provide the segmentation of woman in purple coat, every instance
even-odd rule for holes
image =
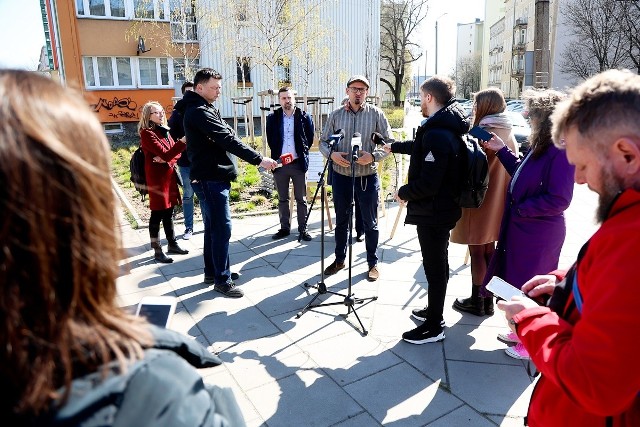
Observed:
[[[508,187],[505,206],[496,250],[491,260],[479,293],[480,297],[492,297],[491,293],[486,290],[486,285],[493,276],[497,276],[519,288],[532,277],[538,274],[545,274],[558,268],[560,252],[565,239],[566,229],[564,214],[572,199],[574,182],[574,167],[568,163],[565,152],[555,147],[552,142],[550,116],[556,104],[565,96],[561,93],[550,89],[539,91],[528,91],[524,96],[527,101],[532,132],[529,138],[530,149],[527,155],[521,160],[496,136],[484,144],[485,148],[495,151],[499,160],[512,177]],[[515,343],[515,338],[508,335],[498,336],[503,340]],[[520,354],[518,358],[528,358],[527,354]],[[507,351],[510,356],[516,357],[512,346],[512,354]]]

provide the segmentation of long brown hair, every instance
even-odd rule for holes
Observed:
[[[142,349],[152,341],[146,323],[127,314],[115,304],[120,246],[114,195],[110,182],[110,152],[102,127],[81,96],[65,89],[48,78],[26,71],[0,70],[0,312],[2,316],[0,328],[0,382],[5,390],[1,405],[3,419],[26,420],[46,411],[54,400],[65,402],[73,376],[94,371],[109,361],[117,360],[123,370],[132,361],[142,357]],[[68,391],[61,397],[55,393],[62,386]]]
[[[474,97],[475,109],[473,124],[476,127],[484,117],[488,115],[504,112],[506,108],[506,103],[502,91],[497,88],[488,88],[476,93]]]
[[[556,90],[548,89],[529,89],[523,94],[523,98],[527,103],[528,115],[531,128],[531,133],[529,137],[529,142],[532,152],[532,158],[538,158],[553,144],[552,135],[552,123],[550,118],[556,105],[565,98],[565,94]]]

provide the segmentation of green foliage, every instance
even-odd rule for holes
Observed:
[[[249,164],[245,164],[243,169],[244,169],[242,174],[240,180],[244,186],[250,186],[257,185],[260,181],[260,175],[257,167]]]
[[[391,127],[394,128],[399,128],[403,127],[404,115],[404,109],[401,107],[390,107],[388,108],[383,108],[384,113],[388,120]]]
[[[253,195],[249,201],[255,205],[262,205],[267,203],[268,199],[264,195],[256,194],[258,195]]]
[[[255,203],[251,202],[241,202],[236,205],[235,210],[237,212],[248,212],[254,210],[256,207]]]

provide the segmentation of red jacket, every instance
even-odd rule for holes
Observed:
[[[147,185],[149,188],[149,204],[151,210],[164,210],[181,203],[181,199],[178,187],[175,169],[176,162],[182,151],[187,145],[181,141],[174,142],[168,133],[168,129],[160,128],[156,126],[152,129],[143,129],[140,131],[141,145],[145,155],[145,170]],[[157,162],[153,162],[153,158],[157,156],[167,163]]]
[[[608,217],[591,239],[577,267],[577,279],[583,302],[582,312],[573,309],[575,302],[571,292],[560,315],[546,306],[524,310],[515,316],[518,335],[538,369],[542,374],[532,394],[528,416],[529,427],[578,426],[582,427],[601,426],[640,426],[640,340],[638,334],[640,330],[640,280],[638,276],[640,261],[640,191],[627,190],[614,202]]]

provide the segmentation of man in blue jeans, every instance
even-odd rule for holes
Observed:
[[[182,204],[184,219],[185,231],[182,239],[189,240],[193,233],[193,222],[194,204],[193,197],[194,193],[190,181],[190,163],[185,149],[177,162],[183,183],[182,190]],[[169,119],[168,124],[170,128],[170,134],[175,141],[185,136],[183,123],[184,109],[184,105],[183,100],[178,100],[175,105],[172,113]],[[184,97],[185,91],[193,91],[193,82],[189,81],[185,81],[181,87],[181,92]]]
[[[218,110],[212,104],[220,97],[222,76],[216,71],[210,68],[205,68],[198,71],[194,78],[194,92],[187,91],[183,98],[185,104],[184,127],[187,140],[187,152],[191,165],[190,177],[192,186],[200,202],[205,230],[204,235],[204,283],[214,283],[214,290],[230,297],[238,298],[245,294],[232,282],[228,252],[231,233],[231,219],[229,203],[229,191],[231,187],[231,181],[237,178],[236,167],[230,153],[256,166],[260,165],[268,170],[274,169],[277,163],[270,158],[264,158],[257,152],[243,143],[235,134],[229,125],[222,119]]]
[[[381,148],[377,148],[372,139],[372,133],[380,133],[385,140],[393,141],[390,125],[382,110],[366,102],[369,85],[368,79],[364,76],[356,75],[348,79],[346,93],[350,99],[342,106],[332,112],[328,118],[321,139],[320,150],[325,157],[330,157],[333,163],[332,186],[334,205],[336,216],[335,241],[335,261],[325,269],[324,275],[333,275],[345,267],[351,202],[354,196],[351,176],[353,166],[355,179],[355,200],[358,204],[362,218],[368,267],[367,280],[374,281],[379,279],[377,250],[379,235],[377,220],[378,197],[380,186],[377,170],[377,163],[387,155]],[[332,152],[327,142],[338,129],[343,129],[345,137]],[[353,161],[351,145],[352,137],[356,132],[361,134],[361,145]]]

